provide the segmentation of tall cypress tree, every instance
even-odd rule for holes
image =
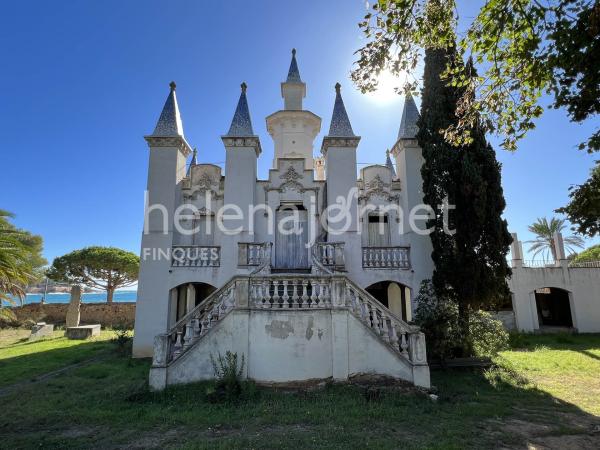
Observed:
[[[432,257],[435,267],[432,281],[437,294],[451,298],[458,303],[463,333],[468,347],[468,318],[470,309],[490,307],[504,300],[509,294],[507,279],[511,274],[506,258],[511,241],[506,222],[501,216],[505,206],[501,184],[500,164],[480,127],[475,127],[470,131],[474,142],[457,148],[446,143],[441,131],[456,122],[456,104],[462,93],[461,88],[448,85],[439,77],[445,70],[449,60],[454,64],[460,64],[453,49],[427,49],[425,59],[424,83],[418,138],[425,160],[422,169],[424,202],[432,207],[435,213],[428,226],[435,228],[431,236],[433,250]],[[446,229],[456,230],[451,236],[444,229],[444,205],[445,201],[456,208],[446,212],[447,221]],[[465,70],[474,70],[470,61]]]

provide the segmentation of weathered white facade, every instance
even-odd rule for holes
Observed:
[[[151,383],[157,390],[167,385],[212,377],[209,355],[231,350],[246,356],[246,377],[267,382],[292,381],[319,378],[345,379],[355,373],[381,373],[429,386],[424,337],[410,322],[414,298],[422,280],[432,276],[430,237],[412,230],[425,227],[424,220],[409,215],[422,215],[426,211],[412,209],[422,203],[420,170],[423,159],[415,138],[418,113],[412,97],[406,100],[398,136],[384,164],[364,167],[357,178],[356,150],[361,138],[354,134],[337,84],[330,128],[320,146],[321,157],[314,158],[315,138],[321,130],[321,117],[302,108],[307,85],[301,80],[294,52],[286,81],[280,84],[284,108],[266,117],[266,127],[273,140],[273,164],[266,179],[257,179],[257,158],[263,157],[261,143],[253,131],[244,83],[229,131],[222,138],[226,151],[225,169],[204,163],[184,138],[174,83],[153,135],[145,137],[150,148],[148,183],[148,210],[145,221],[133,351],[136,357],[154,356]],[[335,204],[348,210],[348,220],[341,224]],[[290,235],[286,230],[294,225],[301,231]],[[174,218],[179,213],[188,216],[178,222]]]
[[[554,237],[556,260],[550,263],[534,263],[523,260],[522,244],[514,233],[511,250],[513,275],[509,281],[516,329],[527,332],[536,332],[555,329],[570,329],[583,333],[600,333],[600,262],[570,263],[566,257],[561,233],[557,233]]]

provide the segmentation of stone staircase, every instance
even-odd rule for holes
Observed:
[[[376,373],[402,378],[424,387],[429,387],[429,371],[426,358],[425,338],[418,328],[403,321],[363,289],[341,274],[310,275],[288,274],[269,274],[271,275],[236,276],[188,313],[166,333],[156,337],[150,383],[154,389],[161,389],[170,384],[183,383],[211,377],[210,355],[229,350],[244,353],[248,366],[244,372],[246,377],[266,382],[295,381],[318,378],[344,379],[358,373]],[[310,340],[316,331],[318,339]]]

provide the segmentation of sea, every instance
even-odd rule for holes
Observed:
[[[113,298],[113,302],[135,302],[137,297],[137,290],[119,290],[114,293]],[[82,293],[82,303],[97,303],[106,302],[107,298],[106,292],[92,292],[90,293]],[[48,293],[46,296],[46,303],[69,303],[70,299],[70,293]],[[43,294],[27,294],[23,304],[38,303],[42,300]],[[17,299],[16,303],[18,306],[19,302]]]

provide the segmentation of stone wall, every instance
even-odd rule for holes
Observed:
[[[85,303],[81,304],[81,324],[100,324],[104,327],[111,326],[124,325],[128,327],[133,327],[135,316],[136,302],[119,302],[110,304],[106,303]],[[12,308],[17,317],[21,321],[26,320],[43,321],[56,325],[65,323],[66,314],[68,306],[68,303],[54,304],[47,304],[33,303],[22,306]]]

